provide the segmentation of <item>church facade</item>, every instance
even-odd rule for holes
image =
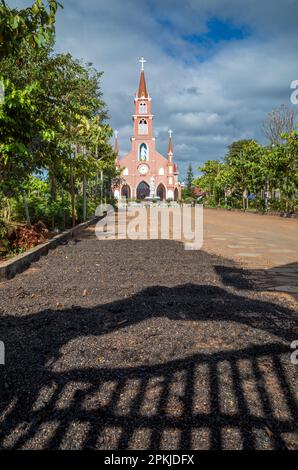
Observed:
[[[140,61],[142,65],[138,90],[135,96],[134,102],[133,127],[133,135],[131,138],[131,151],[121,159],[119,157],[119,149],[118,134],[116,130],[115,135],[116,168],[121,171],[121,176],[118,184],[114,189],[114,196],[118,199],[134,199],[141,200],[147,197],[157,197],[161,200],[179,200],[181,197],[181,185],[178,179],[179,172],[177,166],[174,162],[172,135],[172,130],[169,131],[169,138],[167,158],[160,154],[156,149],[156,141],[153,131],[153,119],[151,98],[147,90],[144,69],[144,61],[143,57]]]

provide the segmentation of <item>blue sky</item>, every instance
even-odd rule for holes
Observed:
[[[206,21],[207,30],[205,34],[197,34],[185,35],[183,38],[193,44],[205,44],[210,46],[208,47],[214,47],[219,43],[223,41],[232,41],[239,40],[243,39],[249,35],[249,30],[246,26],[241,27],[237,27],[228,20],[221,20],[215,17],[211,17]]]
[[[261,130],[262,122],[269,111],[283,103],[290,105],[290,83],[298,77],[297,45],[298,41],[298,0],[159,0],[88,0],[62,0],[65,9],[58,13],[56,51],[62,53],[68,51],[104,72],[102,86],[109,111],[111,127],[119,129],[120,154],[125,154],[129,150],[132,131],[133,98],[138,84],[139,72],[138,58],[143,55],[147,60],[145,69],[147,84],[152,100],[157,147],[162,153],[166,152],[168,129],[173,128],[174,152],[183,177],[190,162],[195,169],[208,159],[223,158],[228,145],[235,140],[245,138],[255,138],[265,143]],[[8,0],[9,5],[26,6],[32,2],[23,0]]]

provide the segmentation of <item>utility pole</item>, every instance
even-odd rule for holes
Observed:
[[[25,210],[26,222],[27,227],[32,227],[30,217],[29,210],[26,198],[25,193],[23,189],[22,185],[19,185],[19,191],[21,195],[23,204]]]
[[[75,225],[75,197],[74,184],[73,165],[73,159],[76,157],[77,153],[77,146],[75,145],[73,145],[72,161],[71,168],[71,202],[72,220],[72,227],[76,226]]]
[[[266,176],[265,181],[265,189],[264,187],[265,191],[265,210],[268,211],[268,179]]]
[[[265,208],[266,212],[268,211],[269,207],[269,180],[267,176],[265,178]],[[273,150],[275,146],[275,144],[272,144],[271,147]]]
[[[84,173],[83,178],[83,221],[86,221],[87,215],[87,206],[86,189],[86,176]]]
[[[103,197],[103,172],[101,169],[101,177],[100,175],[101,181],[101,203],[102,205]]]
[[[83,178],[83,221],[86,221],[87,217],[87,205],[86,188],[86,176],[84,173]],[[85,145],[83,149],[84,157],[86,156],[86,149]]]

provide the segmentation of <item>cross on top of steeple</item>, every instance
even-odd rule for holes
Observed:
[[[143,58],[145,57],[141,57],[139,60],[139,61],[141,64],[141,71],[144,71],[144,64],[148,61]]]
[[[144,63],[147,61],[142,57],[139,61],[142,65],[140,77],[139,88],[136,97],[139,98],[149,98],[149,96],[147,90],[145,77],[144,70]]]
[[[173,131],[171,129],[169,130],[168,131],[170,139],[172,138],[172,135]]]

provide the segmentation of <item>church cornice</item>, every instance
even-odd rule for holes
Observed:
[[[153,99],[149,96],[147,97],[143,96],[141,97],[135,96],[134,101],[134,102],[141,101],[147,101],[151,102],[152,100]]]
[[[155,116],[152,114],[135,114],[131,116],[135,119],[138,118],[147,118],[151,119]]]

